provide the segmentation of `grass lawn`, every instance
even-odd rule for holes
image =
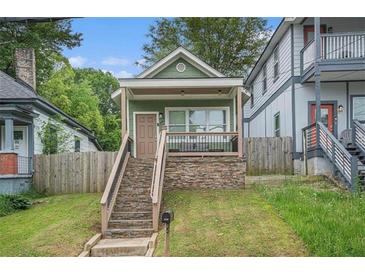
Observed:
[[[35,200],[36,204],[27,210],[17,212],[7,216],[0,217],[0,256],[76,256],[82,251],[83,245],[90,237],[100,230],[98,227],[100,220],[99,208],[100,194],[72,194],[66,195],[51,196]]]
[[[175,214],[175,219],[172,224],[170,246],[171,256],[300,256],[309,255],[303,243],[292,230],[277,214],[270,204],[255,190],[224,190],[178,191],[165,194],[165,203],[167,207],[173,209]],[[157,255],[162,255],[163,241],[163,234],[160,233]]]
[[[365,256],[365,196],[358,196],[331,188],[326,184],[298,184],[294,182],[289,182],[280,187],[262,187],[257,189],[277,211],[280,216],[290,225],[297,234],[305,243],[311,255],[316,256]]]
[[[170,256],[365,256],[365,196],[354,195],[338,189],[326,182],[319,180],[315,181],[311,179],[303,183],[293,182],[286,182],[279,186],[259,186],[241,190],[178,191],[165,194],[165,207],[173,209],[175,213],[175,219],[171,226]],[[160,234],[156,256],[162,256],[163,242],[163,233]]]

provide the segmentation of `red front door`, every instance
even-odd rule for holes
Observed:
[[[314,27],[313,25],[303,26],[304,36],[304,45],[305,45],[312,40],[314,40]],[[326,31],[326,30],[325,26],[321,26],[320,29],[320,33],[325,33]]]
[[[329,130],[329,131],[333,133],[334,131],[334,105],[332,104],[321,104],[321,121]],[[315,104],[311,104],[311,123],[315,123],[316,119],[316,106]]]

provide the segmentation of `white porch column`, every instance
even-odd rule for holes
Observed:
[[[5,121],[5,150],[8,151],[13,151],[14,149],[14,123],[12,118],[6,118]]]
[[[127,131],[127,103],[126,92],[126,88],[121,88],[121,103],[120,107],[121,115],[121,138],[123,138],[123,137]]]
[[[242,101],[242,97],[243,87],[238,87],[237,90],[237,123],[238,141],[238,157],[242,158],[243,156],[243,128],[242,124],[243,120]]]

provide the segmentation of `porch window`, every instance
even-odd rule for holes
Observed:
[[[267,68],[266,63],[263,67],[263,89],[262,94],[265,94],[267,90]]]
[[[277,112],[274,116],[274,136],[276,137],[280,137],[280,112]]]
[[[274,63],[274,83],[279,77],[279,57],[278,46],[277,46],[274,51],[273,55]]]
[[[227,116],[227,109],[202,109],[201,108],[197,109],[173,110],[168,111],[168,128],[170,132],[223,132],[227,131],[227,126],[228,121]]]
[[[365,121],[365,96],[357,96],[353,97],[353,119],[356,120]]]
[[[169,114],[169,118],[168,125],[169,123],[169,128],[168,128],[170,132],[185,132],[186,130],[186,117],[185,119],[186,114],[185,111],[170,111]]]

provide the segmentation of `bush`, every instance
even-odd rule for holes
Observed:
[[[16,211],[28,209],[31,205],[31,201],[27,198],[23,196],[19,195],[1,195],[0,198],[0,217],[8,215]]]

